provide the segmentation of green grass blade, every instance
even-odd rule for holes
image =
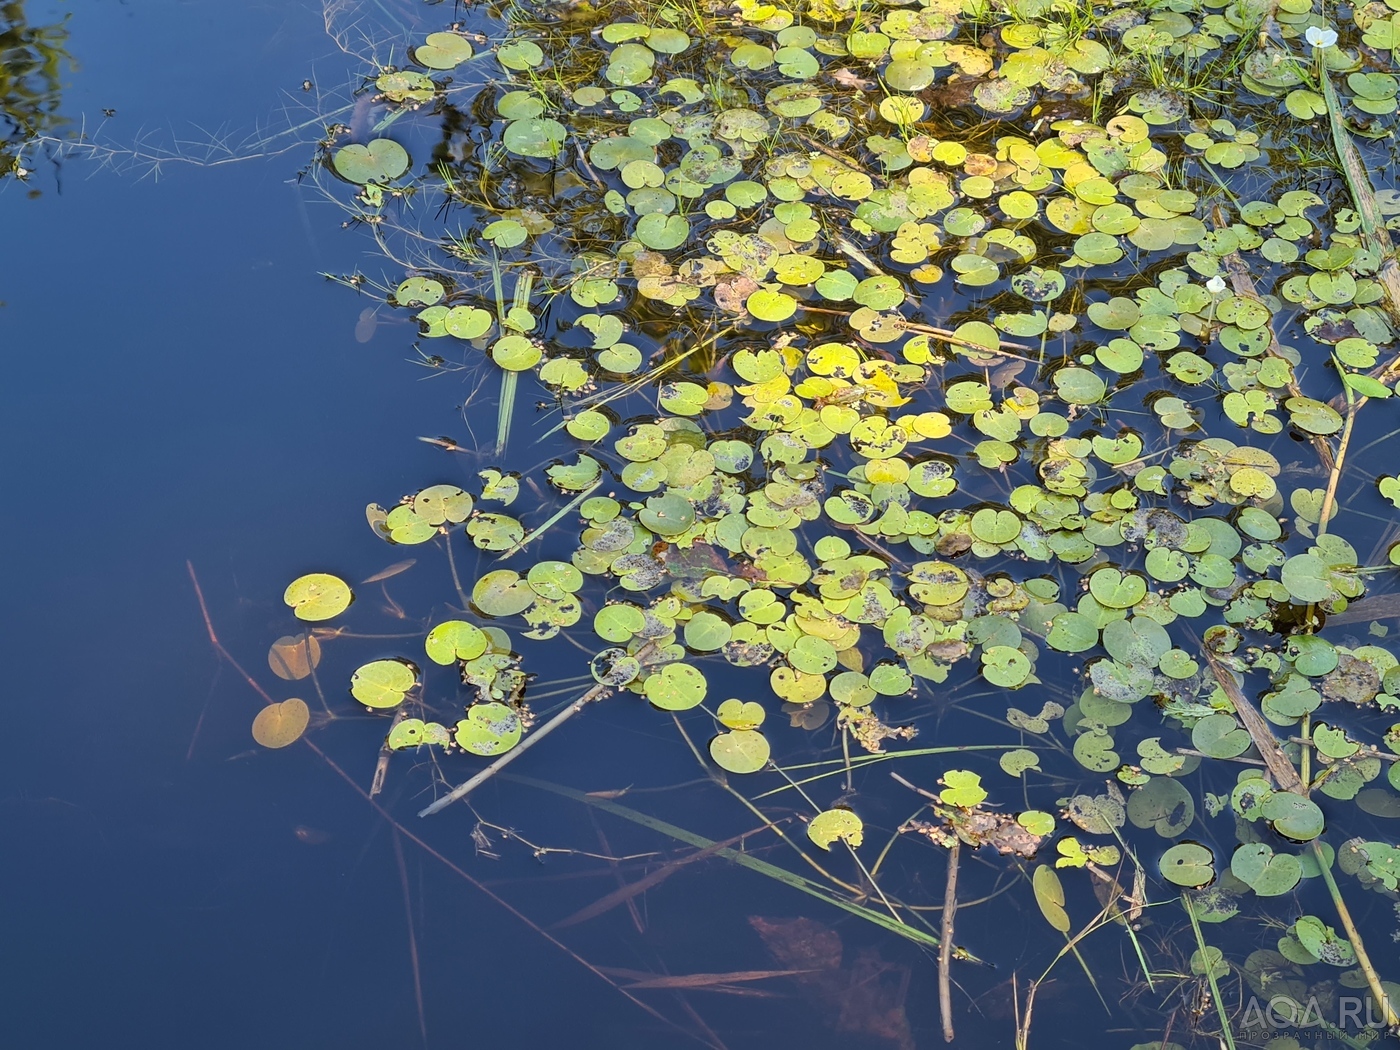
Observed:
[[[923,946],[936,948],[939,942],[936,936],[923,930],[900,923],[884,913],[869,909],[834,895],[809,879],[741,851],[726,848],[716,850],[716,855],[733,861],[741,866],[775,880],[877,925]],[[565,786],[512,774],[502,774],[503,778],[581,802],[698,848],[706,848],[716,845],[715,841],[608,799],[599,798]]]
[[[1229,1050],[1236,1050],[1235,1042],[1224,1003],[1207,951],[1207,947],[1200,925],[1189,897],[1183,893],[1181,900],[1190,920],[1214,1001],[1222,1029],[1222,1037]]]

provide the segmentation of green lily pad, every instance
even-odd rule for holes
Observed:
[[[449,32],[436,32],[426,36],[424,44],[415,49],[414,58],[420,64],[429,68],[443,70],[451,69],[473,56],[474,51],[470,42],[460,34]]]
[[[491,757],[509,751],[518,744],[522,734],[522,725],[518,714],[511,706],[497,702],[476,703],[467,710],[466,717],[457,723],[454,735],[457,744],[469,753],[485,757]]]
[[[366,706],[377,709],[386,709],[398,706],[404,699],[404,694],[415,685],[417,677],[414,668],[403,660],[385,659],[371,662],[361,666],[352,675],[350,687],[351,694]]]
[[[1208,847],[1192,842],[1183,842],[1171,846],[1161,857],[1159,865],[1162,876],[1175,885],[1191,888],[1198,888],[1209,884],[1215,878],[1214,857]]]
[[[751,729],[740,729],[718,735],[710,741],[709,748],[712,759],[723,769],[734,774],[746,774],[760,771],[767,765],[770,755],[770,746],[763,734]]]
[[[410,163],[408,154],[398,143],[388,139],[373,139],[367,144],[352,144],[341,148],[333,155],[332,162],[336,172],[349,181],[358,184],[386,184],[406,172]]]
[[[351,590],[344,581],[333,575],[322,573],[314,573],[301,576],[288,585],[284,593],[284,603],[293,608],[296,618],[308,621],[321,621],[333,618],[348,608],[352,600]]]
[[[483,654],[488,648],[488,638],[479,628],[465,621],[449,620],[435,626],[426,636],[425,647],[427,656],[436,663],[444,666],[452,664],[458,660],[471,660]]]
[[[644,693],[653,705],[663,710],[674,711],[684,711],[699,705],[704,699],[707,689],[707,682],[700,670],[685,664],[669,664],[647,678],[643,685]]]
[[[807,827],[807,835],[812,842],[824,850],[829,850],[832,844],[839,839],[855,850],[863,841],[863,823],[859,817],[848,809],[836,808],[827,810],[814,817]]]
[[[1280,835],[1299,841],[1307,841],[1315,838],[1324,831],[1325,821],[1321,809],[1310,799],[1288,792],[1275,792],[1263,803],[1262,814]]]

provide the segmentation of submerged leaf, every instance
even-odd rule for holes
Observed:
[[[272,749],[285,747],[299,739],[309,724],[309,709],[305,702],[297,698],[291,698],[280,703],[270,704],[259,711],[252,724],[252,736],[259,745]]]

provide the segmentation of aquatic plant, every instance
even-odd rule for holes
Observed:
[[[762,861],[765,873],[940,952],[946,1034],[960,849],[992,851],[1022,875],[1066,956],[1099,929],[1124,929],[1145,980],[1202,980],[1220,1005],[1223,978],[1297,998],[1324,974],[1387,999],[1341,888],[1396,893],[1400,852],[1369,818],[1400,815],[1400,663],[1378,622],[1364,640],[1336,628],[1365,616],[1367,582],[1388,579],[1400,556],[1386,501],[1400,505],[1400,483],[1351,450],[1360,410],[1395,394],[1400,287],[1388,226],[1400,209],[1367,175],[1365,138],[1389,134],[1399,83],[1385,67],[1399,16],[1372,2],[1338,24],[1308,3],[1068,5],[1043,0],[737,4],[510,5],[490,42],[436,31],[366,80],[384,115],[368,142],[328,140],[319,172],[397,266],[384,302],[414,316],[434,366],[503,370],[496,454],[520,416],[515,383],[539,384],[563,452],[533,478],[495,460],[472,490],[435,483],[367,516],[387,544],[444,546],[458,605],[431,623],[421,647],[360,665],[347,688],[364,708],[390,713],[388,752],[434,749],[447,776],[493,758],[423,813],[462,797],[596,699],[631,693],[675,725],[722,786],[756,814],[774,790],[803,799],[808,846],[777,832],[820,880]],[[942,924],[879,878],[851,775],[872,762],[952,752],[900,833],[948,850]],[[564,635],[586,651],[591,686],[545,723],[530,690],[535,661],[509,632],[538,643]],[[975,707],[998,726],[994,738],[914,749],[913,698]],[[1136,931],[1145,907],[1181,898],[1195,951],[1187,975],[1152,960]],[[1236,963],[1201,928],[1249,911],[1288,927],[1285,939]],[[349,605],[349,588],[319,574],[294,582],[286,598],[302,619],[333,619]],[[835,707],[833,758],[803,770],[783,752]],[[272,667],[312,669],[311,635],[273,645]],[[1314,879],[1324,887],[1342,929],[1290,903]],[[1095,886],[1101,911],[1076,920],[1061,875]],[[1321,182],[1285,159],[1290,148],[1311,150],[1342,177]],[[1366,558],[1345,537],[1363,516],[1387,526]],[[1016,1038],[1024,1047],[1040,977],[1029,984]],[[405,128],[438,134],[427,163]],[[1235,1022],[1222,1005],[1213,1023],[1231,1044]],[[848,878],[827,871],[827,852],[851,862]],[[301,711],[276,716],[275,747]],[[456,558],[474,554],[479,571],[461,579]],[[542,497],[517,511],[522,480]]]

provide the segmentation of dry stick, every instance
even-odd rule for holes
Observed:
[[[385,741],[381,746],[375,769],[369,794],[371,798],[377,797],[382,791],[386,779],[392,752],[389,746],[388,741],[394,730],[406,716],[406,712],[402,703],[396,711]]]
[[[499,906],[644,1011],[667,1026],[685,1032],[676,1023],[611,980],[598,968],[540,927],[521,912],[459,866],[395,820],[391,814],[365,791],[348,773],[314,742],[305,736],[300,739],[400,834],[408,839]],[[187,568],[192,581],[208,636],[215,651],[235,669],[258,695],[269,705],[277,702],[266,691],[223,646],[214,629],[200,585],[191,562],[187,560]]]
[[[944,342],[973,349],[984,355],[1008,357],[1035,363],[1029,359],[961,339],[948,330],[918,323],[904,322],[901,327],[906,330],[932,335]],[[799,308],[806,312],[843,317],[850,317],[852,312],[827,308],[814,307],[799,303]],[[1001,341],[1000,346],[1032,352],[1035,348],[1011,341]]]
[[[592,702],[612,691],[614,687],[601,683],[588,691],[523,740],[515,747],[501,756],[468,780],[417,813],[420,818],[433,815],[469,794],[486,781]],[[637,660],[643,659],[654,646],[654,642],[649,642],[636,653]]]
[[[1328,111],[1330,129],[1335,151],[1342,167],[1355,208],[1360,218],[1363,243],[1375,249],[1382,259],[1376,277],[1384,295],[1386,310],[1394,321],[1400,324],[1400,264],[1364,164],[1341,117],[1340,106],[1327,69],[1319,69],[1319,76]],[[1371,371],[1369,376],[1383,381],[1400,373],[1400,354]],[[1340,406],[1340,398],[1332,398],[1333,408]],[[1364,404],[1367,399],[1363,396],[1356,405]]]
[[[627,885],[617,858],[598,821],[595,812],[591,807],[587,811],[603,852],[608,855],[608,864],[618,888],[621,889]],[[646,929],[635,901],[629,897],[625,903],[636,932],[640,935],[645,935]]]
[[[1306,794],[1304,786],[1294,767],[1282,750],[1277,739],[1259,711],[1245,695],[1229,670],[1209,648],[1204,648],[1204,654],[1214,677],[1231,702],[1240,720],[1260,754],[1265,766],[1281,790],[1301,795]]]
[[[887,180],[878,174],[868,171],[851,158],[800,132],[795,132],[795,137],[841,164],[851,171],[860,174],[864,174],[874,182],[884,184]]]
[[[1347,407],[1342,434],[1334,463],[1331,468],[1327,486],[1321,507],[1318,528],[1319,538],[1326,533],[1328,521],[1334,506],[1336,492],[1342,472],[1345,458],[1353,430],[1354,420],[1359,406],[1350,387],[1345,387],[1345,392],[1347,399]]]
[[[940,934],[939,957],[939,1002],[943,1033],[946,1043],[954,1040],[954,1031],[951,1013],[951,985],[950,968],[954,928],[954,917],[957,905],[956,892],[961,841],[954,835],[949,852],[948,868]]]
[[[1283,753],[1275,737],[1260,713],[1246,697],[1227,669],[1208,648],[1204,652],[1214,676],[1231,701],[1280,789],[1300,795],[1306,795],[1306,788],[1291,763]],[[1378,973],[1370,962],[1360,935],[1351,917],[1340,891],[1329,869],[1318,839],[1313,839],[1312,846],[1337,912],[1357,958],[1358,967],[1363,970],[1373,995],[1382,1003],[1388,1024],[1400,1023],[1386,996]]]
[[[1376,277],[1384,295],[1387,312],[1395,321],[1400,322],[1400,264],[1363,161],[1343,121],[1337,96],[1328,71],[1323,67],[1319,73],[1327,108],[1334,147],[1343,170],[1361,225],[1362,240],[1379,253],[1381,261]]]
[[[452,580],[460,601],[462,610],[466,611],[471,605],[463,587],[456,567],[455,558],[452,547],[452,535],[450,530],[444,532],[445,546]]]
[[[401,883],[405,908],[416,1003],[421,1035],[425,1046],[427,1042],[425,1011],[422,989],[420,965],[406,867],[399,833],[396,828],[391,828],[391,836]]]
[[[1387,1026],[1392,1027],[1400,1024],[1400,1020],[1365,949],[1359,932],[1351,916],[1331,871],[1318,839],[1313,839],[1312,846],[1315,858],[1322,873],[1340,920],[1351,943],[1358,966],[1365,974],[1372,995],[1379,1000]]]

